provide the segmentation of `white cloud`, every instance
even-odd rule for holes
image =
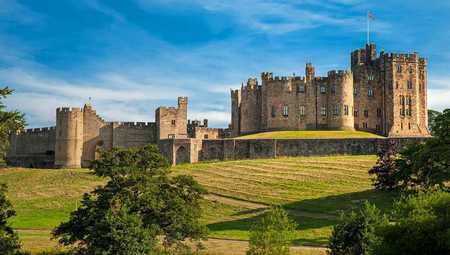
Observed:
[[[188,115],[189,119],[195,120],[199,120],[208,119],[210,123],[213,122],[223,124],[227,124],[231,121],[230,120],[231,117],[229,112],[213,111],[188,111]]]
[[[450,89],[429,89],[428,92],[428,105],[429,109],[431,109],[441,111],[445,109],[450,109]]]

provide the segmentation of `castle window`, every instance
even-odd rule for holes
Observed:
[[[205,134],[204,137],[204,139],[208,139],[209,135],[208,137],[208,134]]]
[[[276,117],[276,107],[274,106],[272,106],[271,111],[271,115],[273,118]]]
[[[376,130],[381,130],[380,125],[378,123],[376,126]]]
[[[396,85],[396,89],[400,88],[399,87],[399,84],[397,80]]]
[[[381,117],[382,116],[382,112],[380,108],[377,108],[377,117]]]
[[[354,87],[354,91],[352,92],[354,92],[354,96],[357,96],[358,92],[358,91],[356,87]]]
[[[301,85],[297,86],[297,93],[305,93],[305,86],[304,85]]]
[[[400,96],[400,105],[405,105],[405,97],[404,96]]]
[[[334,94],[332,95],[336,94],[336,85],[333,85],[331,88],[331,94]]]
[[[412,74],[414,73],[414,69],[413,66],[410,66],[409,69],[409,73]]]
[[[366,129],[368,128],[368,124],[365,122],[363,122],[363,128]]]
[[[320,86],[320,92],[321,94],[325,94],[326,92],[326,87],[324,86]]]
[[[354,110],[354,117],[358,117],[358,110]]]
[[[407,99],[407,103],[410,107],[412,104],[412,100],[410,96],[409,95]]]
[[[284,117],[288,117],[288,113],[289,109],[288,106],[283,106],[283,115]]]
[[[403,130],[403,123],[401,123],[401,130]]]
[[[175,139],[175,134],[168,134],[168,138],[171,139]]]
[[[172,126],[175,126],[176,124],[176,120],[172,120],[171,123]]]
[[[305,106],[300,106],[299,108],[300,116],[304,116],[305,114]]]
[[[412,81],[408,80],[407,83],[407,87],[408,89],[412,89],[413,85],[412,86]]]
[[[327,111],[326,106],[321,106],[321,107],[320,111],[322,116],[326,116]]]
[[[410,109],[405,109],[406,116],[411,116],[410,113]]]
[[[397,66],[397,73],[401,73],[402,71],[402,67],[399,63]]]
[[[411,123],[408,123],[408,129],[411,130]]]
[[[335,105],[334,106],[333,111],[333,115],[339,115],[340,113],[339,105],[337,104]]]
[[[401,116],[405,116],[405,109],[403,108],[400,109],[400,114]]]
[[[349,115],[349,109],[348,105],[344,105],[344,115],[347,116]]]
[[[369,97],[373,97],[374,96],[373,89],[369,88],[368,91],[368,95]]]
[[[368,81],[373,81],[375,79],[373,74],[369,74],[371,75],[368,75]]]
[[[368,110],[364,110],[364,117],[368,118],[369,116],[369,111]]]

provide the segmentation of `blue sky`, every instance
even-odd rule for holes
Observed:
[[[212,126],[226,126],[229,121],[229,89],[238,87],[251,76],[257,76],[264,71],[271,71],[280,76],[294,73],[303,75],[305,62],[312,62],[320,75],[331,69],[349,69],[349,52],[365,45],[365,14],[370,9],[375,15],[372,38],[379,48],[391,52],[418,52],[429,60],[429,108],[441,110],[450,106],[450,1],[436,0],[383,1],[367,0],[131,0],[102,1],[88,0],[32,0],[26,1],[0,0],[0,85],[13,87],[17,91],[7,102],[11,108],[25,112],[30,127],[54,125],[55,108],[59,106],[82,106],[91,96],[93,105],[105,119],[113,121],[153,121],[155,108],[160,105],[175,105],[177,96],[189,96],[189,117],[193,119],[209,118]]]

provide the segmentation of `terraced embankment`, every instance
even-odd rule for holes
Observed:
[[[198,163],[191,165],[180,165],[173,168],[175,174],[191,174],[210,192],[204,204],[204,220],[208,225],[212,239],[205,245],[213,251],[232,251],[231,254],[243,254],[247,243],[241,241],[248,240],[248,231],[251,225],[264,211],[270,204],[282,204],[287,208],[291,217],[296,220],[300,227],[294,244],[320,246],[326,244],[332,225],[336,223],[340,211],[349,209],[357,206],[367,199],[386,209],[394,195],[373,191],[367,171],[375,162],[375,156],[338,156],[336,157],[307,157]],[[56,242],[50,240],[50,231],[62,221],[67,219],[71,211],[76,208],[83,192],[87,192],[104,183],[104,180],[94,176],[87,170],[46,170],[9,169],[0,171],[0,182],[8,183],[10,197],[18,215],[11,223],[18,229],[26,249],[36,252],[56,248]],[[323,254],[324,250],[294,247],[294,250],[300,250],[300,254]],[[236,247],[230,250],[225,247]]]

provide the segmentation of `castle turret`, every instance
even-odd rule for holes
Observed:
[[[79,108],[58,108],[56,111],[56,137],[55,160],[55,166],[62,168],[81,168],[81,161],[83,145],[83,111]]]
[[[314,66],[311,63],[307,63],[305,69],[306,81],[310,81],[314,79],[315,75],[315,70]]]
[[[353,82],[353,74],[349,71],[330,71],[328,74],[328,79],[330,90],[329,101],[330,113],[328,117],[328,128],[338,130],[354,130],[354,124],[353,107],[354,103]]]

